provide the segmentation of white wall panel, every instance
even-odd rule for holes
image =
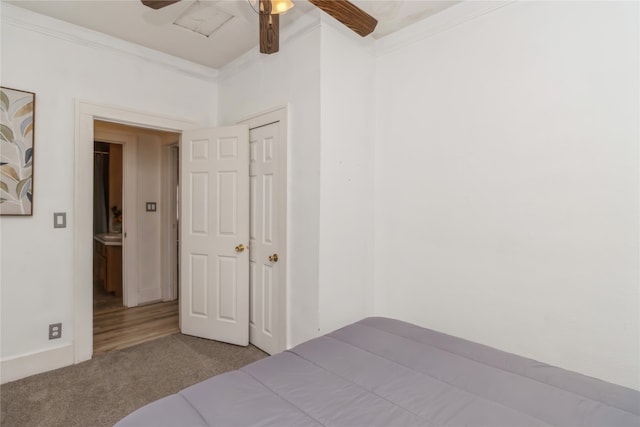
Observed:
[[[137,188],[138,200],[134,210],[138,216],[137,226],[138,278],[137,282],[138,304],[161,300],[161,225],[161,209],[153,212],[146,211],[146,202],[156,202],[158,209],[162,206],[161,181],[162,173],[161,168],[162,146],[160,137],[151,135],[139,134],[137,137],[138,141],[137,166]],[[207,233],[207,223],[201,218],[193,218],[199,222],[193,225],[198,228],[198,232]],[[205,188],[201,188],[200,191],[206,191],[206,182],[204,182]]]
[[[34,212],[32,217],[0,217],[1,239],[0,274],[1,288],[1,336],[0,358],[13,358],[71,343],[73,335],[73,234],[73,217],[75,100],[80,99],[95,103],[193,120],[204,126],[216,125],[217,85],[213,79],[201,77],[182,71],[190,66],[182,61],[164,57],[162,61],[152,62],[130,53],[141,48],[104,36],[3,3],[0,30],[2,73],[2,85],[36,93]],[[48,341],[46,332],[48,324],[63,322],[63,337],[59,340]],[[67,228],[53,230],[51,217],[54,212],[67,212]],[[105,48],[91,42],[92,38],[100,38]]]
[[[517,2],[443,32],[428,33],[429,21],[419,23],[430,36],[385,52],[377,61],[375,293],[376,313],[399,318],[630,387],[640,388],[639,188],[639,4],[635,2]],[[456,12],[457,5],[442,13]]]
[[[338,24],[332,23],[323,27],[322,40],[322,52],[323,64],[321,80],[322,115],[320,235],[320,332],[325,333],[373,314],[373,195],[374,105],[375,63],[370,39],[355,38],[351,31]]]

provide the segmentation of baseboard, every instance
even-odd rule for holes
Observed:
[[[3,384],[33,375],[34,375],[74,364],[74,354],[73,345],[70,343],[58,347],[34,353],[13,357],[0,361],[0,384]]]
[[[161,291],[160,287],[154,287],[152,288],[138,289],[138,306],[144,305],[161,301],[162,299]]]

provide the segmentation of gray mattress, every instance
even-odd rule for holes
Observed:
[[[506,427],[529,426],[630,426],[640,426],[640,392],[598,380],[400,321],[386,318],[369,318],[249,365],[239,370],[219,375],[141,408],[119,422],[116,427],[145,426],[222,426],[485,426]]]

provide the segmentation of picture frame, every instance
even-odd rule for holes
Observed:
[[[0,85],[0,216],[33,216],[34,150],[35,116],[35,93],[6,87]]]

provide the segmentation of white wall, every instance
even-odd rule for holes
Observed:
[[[372,314],[373,308],[373,269],[373,211],[374,87],[375,65],[371,38],[361,38],[355,35],[349,29],[324,16],[321,40],[321,177],[320,195],[319,312],[320,333],[326,333]]]
[[[168,179],[169,166],[164,164],[162,156],[166,146],[178,142],[179,134],[146,129],[106,122],[98,121],[94,123],[94,136],[96,140],[114,143],[133,144],[131,148],[125,148],[123,165],[124,173],[124,194],[132,193],[133,206],[129,207],[125,201],[128,198],[123,196],[125,226],[123,230],[128,232],[130,243],[133,236],[135,242],[130,247],[136,256],[130,256],[124,253],[124,270],[132,269],[132,273],[125,279],[127,288],[132,287],[132,292],[125,292],[125,303],[130,307],[152,302],[162,299],[162,282],[170,282],[168,275],[170,271],[163,261],[162,247],[169,244],[162,239],[170,239],[163,225],[169,220],[162,217],[165,204],[170,203],[163,191],[163,180]],[[146,211],[146,202],[155,202],[157,211],[153,212]],[[125,159],[132,152],[132,160]]]
[[[220,71],[219,84],[219,121],[221,125],[235,124],[251,115],[289,103],[290,127],[288,131],[289,182],[288,249],[287,295],[288,303],[288,344],[295,344],[316,336],[318,332],[318,278],[320,179],[320,28],[316,25],[309,27],[304,15],[295,25],[299,25],[281,33],[279,54],[261,55],[254,49]],[[296,37],[287,36],[294,32]]]
[[[161,188],[161,152],[163,147],[159,136],[142,134],[138,136],[137,153],[138,166],[137,171],[137,184],[138,204],[135,208],[137,212],[138,266],[138,302],[143,303],[161,300],[161,258],[161,239],[162,235],[161,224],[162,201]],[[146,202],[155,202],[157,211],[153,212],[146,212]]]
[[[3,2],[1,34],[2,85],[36,93],[34,216],[30,217],[0,217],[1,240],[1,357],[2,361],[70,344],[73,336],[73,215],[75,103],[77,99],[195,121],[202,126],[216,125],[217,86],[214,71],[23,10]],[[52,212],[67,212],[68,228],[53,230]],[[48,341],[47,324],[63,322],[61,340]]]
[[[375,305],[378,312],[633,388],[640,388],[639,222],[639,6],[637,2],[517,2],[448,30],[401,44],[396,37],[378,44],[383,54],[377,60],[377,94],[375,280]],[[420,24],[429,35],[429,21]]]

